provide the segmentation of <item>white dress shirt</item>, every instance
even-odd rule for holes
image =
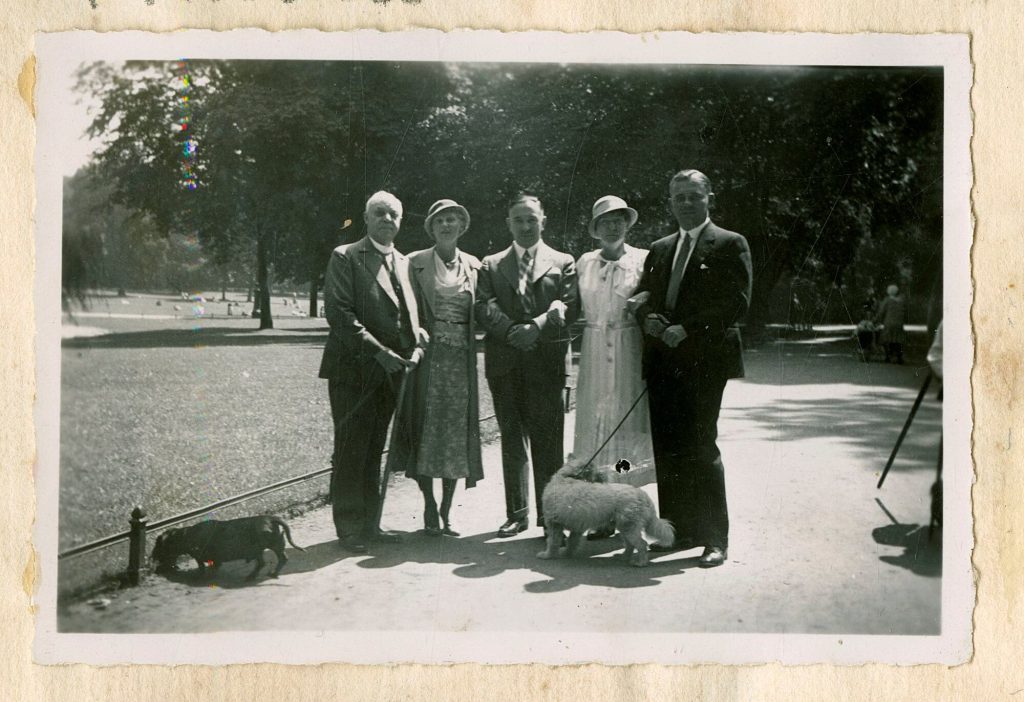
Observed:
[[[710,222],[710,218],[706,217],[704,221],[695,228],[688,230],[684,230],[680,228],[676,247],[671,266],[669,270],[673,270],[677,261],[685,234],[689,234],[690,238],[690,245],[686,260],[683,265],[683,274],[695,248],[695,245],[701,232]]]

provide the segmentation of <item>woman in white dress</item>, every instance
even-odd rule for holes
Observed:
[[[642,375],[642,331],[633,315],[637,303],[631,299],[639,282],[648,251],[625,244],[626,234],[637,221],[638,213],[619,197],[608,195],[594,203],[589,229],[591,236],[600,242],[600,248],[582,255],[577,264],[579,290],[585,322],[578,375],[573,460],[586,463],[593,456],[593,466],[613,466],[621,459],[627,459],[633,467],[627,474],[614,474],[618,479],[636,485],[654,482],[653,451],[650,434],[649,412]],[[606,439],[608,443],[594,456]]]

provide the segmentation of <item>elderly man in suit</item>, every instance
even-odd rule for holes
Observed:
[[[485,370],[501,435],[503,471],[507,521],[499,528],[498,537],[511,537],[529,528],[527,449],[532,459],[538,521],[543,525],[541,494],[548,480],[561,466],[564,455],[564,415],[562,402],[569,338],[567,327],[578,317],[578,291],[573,258],[546,245],[541,238],[546,219],[538,197],[522,193],[511,201],[507,222],[514,243],[509,248],[485,258],[479,276],[476,314],[479,325],[485,330]]]
[[[743,376],[742,345],[737,323],[748,311],[752,284],[751,252],[745,237],[714,225],[708,214],[715,198],[708,177],[697,170],[683,170],[673,176],[669,183],[670,206],[680,229],[652,244],[637,291],[647,299],[637,308],[637,316],[644,329],[644,371],[647,382],[661,516],[675,523],[677,537],[672,549],[705,548],[698,564],[705,568],[721,565],[727,557],[729,527],[723,465],[717,443],[717,424],[726,381]]]
[[[409,261],[392,246],[401,224],[402,204],[394,195],[381,191],[368,198],[364,214],[368,234],[354,244],[340,246],[332,252],[326,275],[324,291],[326,314],[330,329],[318,376],[328,379],[334,434],[330,495],[336,533],[343,546],[354,553],[365,553],[369,541],[395,541],[399,535],[379,529],[375,519],[379,503],[379,471],[388,427],[395,410],[398,391],[404,374],[416,366],[423,356],[427,336],[420,326],[417,306],[409,276]]]

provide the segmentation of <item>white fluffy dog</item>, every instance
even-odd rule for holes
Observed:
[[[654,538],[655,543],[669,545],[674,541],[674,529],[670,522],[658,517],[653,502],[643,490],[629,485],[608,483],[604,471],[591,465],[581,466],[570,463],[562,467],[550,480],[544,490],[542,498],[547,532],[547,549],[538,554],[539,558],[547,559],[556,557],[565,530],[571,532],[564,552],[568,558],[574,554],[585,534],[590,530],[599,530],[613,523],[625,542],[624,556],[635,566],[642,567],[648,564],[648,547],[642,532]]]

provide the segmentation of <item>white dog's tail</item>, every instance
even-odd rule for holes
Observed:
[[[653,537],[655,543],[662,545],[669,546],[674,542],[675,534],[675,530],[672,524],[668,520],[659,518],[652,516],[648,521],[644,527],[644,531],[648,536]]]

